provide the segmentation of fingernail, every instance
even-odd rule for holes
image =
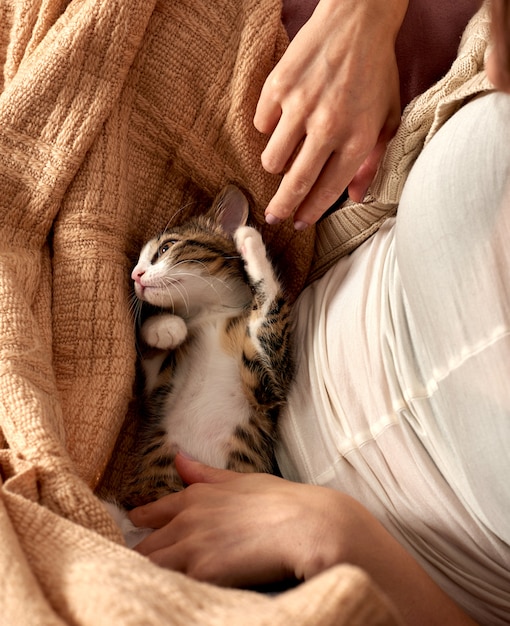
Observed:
[[[309,226],[309,224],[305,222],[299,220],[294,222],[294,226],[295,230],[302,231],[306,230]]]
[[[276,216],[270,213],[267,213],[265,217],[265,221],[270,225],[275,225],[280,224],[282,220]]]
[[[190,454],[185,451],[181,449],[179,451],[180,456],[188,460],[195,461],[197,461],[197,459]]]

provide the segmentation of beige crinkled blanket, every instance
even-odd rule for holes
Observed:
[[[0,84],[0,595],[1,626],[71,624],[332,624],[367,625],[399,623],[390,605],[362,571],[346,566],[338,567],[275,599],[254,593],[218,589],[158,568],[122,546],[117,531],[92,492],[100,485],[115,485],[121,478],[129,437],[133,414],[135,356],[129,306],[129,273],[141,242],[166,224],[180,206],[179,219],[204,206],[226,181],[235,181],[252,194],[255,221],[262,226],[263,208],[279,182],[262,171],[258,160],[264,142],[251,123],[262,81],[286,46],[278,0],[0,0]],[[394,205],[408,162],[403,160],[403,173],[390,149],[379,186],[386,207],[350,210],[323,223],[316,242],[313,230],[298,235],[289,224],[263,232],[294,296],[305,282],[316,246],[315,273],[320,273],[340,253]],[[460,76],[457,87],[475,79],[481,66],[486,35],[484,18],[474,26],[478,33],[464,44],[476,50],[466,75]],[[399,139],[413,133],[421,138],[426,134],[417,123]],[[118,440],[117,460],[107,465]]]

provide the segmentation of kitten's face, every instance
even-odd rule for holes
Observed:
[[[200,218],[190,225],[173,229],[149,241],[143,248],[137,264],[131,275],[134,282],[135,293],[139,299],[188,317],[204,307],[221,305],[239,307],[249,301],[250,295],[242,279],[243,274],[241,259],[231,238],[221,231],[219,227],[205,218]]]

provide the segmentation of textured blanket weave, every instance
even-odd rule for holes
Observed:
[[[131,407],[135,369],[133,324],[129,314],[130,272],[141,243],[171,221],[201,210],[225,183],[234,181],[252,194],[253,221],[261,226],[275,260],[282,267],[290,294],[296,295],[304,283],[312,260],[315,232],[295,233],[291,224],[269,229],[263,226],[263,208],[279,183],[259,166],[264,140],[251,123],[262,82],[287,45],[278,0],[0,0],[0,89],[0,579],[0,619],[2,626],[71,624],[309,624],[398,624],[392,608],[363,572],[347,566],[338,567],[275,599],[253,593],[218,589],[158,568],[122,546],[119,534],[92,492],[100,484],[111,485],[120,480],[129,437],[118,438]],[[107,469],[116,441],[120,440],[116,460]]]

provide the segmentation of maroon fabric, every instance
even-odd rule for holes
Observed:
[[[400,75],[402,108],[418,94],[424,91],[443,76],[451,65],[456,55],[462,33],[469,20],[480,6],[480,0],[410,0],[407,13],[396,43],[397,58]],[[283,0],[282,20],[291,39],[311,15],[319,0]]]
[[[480,7],[480,0],[410,0],[407,13],[396,43],[397,60],[399,67],[402,106],[404,106],[413,98],[424,91],[441,78],[447,72],[456,56],[462,34],[469,20]]]
[[[318,3],[318,0],[283,0],[282,15],[282,20],[290,39],[292,39],[305,22],[308,20]]]

